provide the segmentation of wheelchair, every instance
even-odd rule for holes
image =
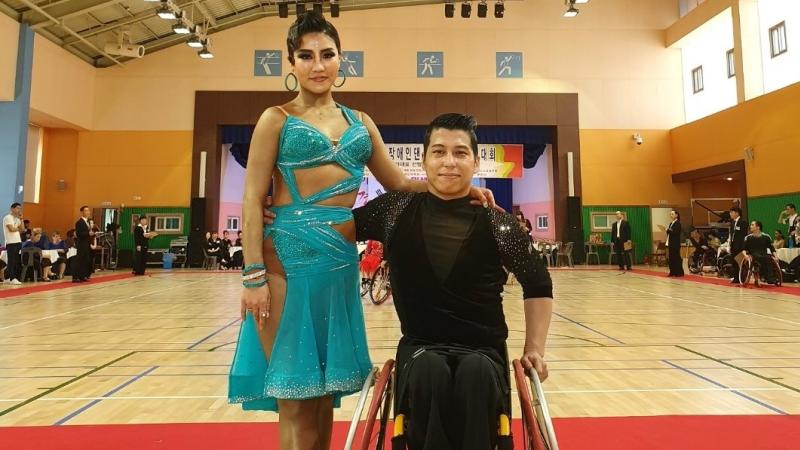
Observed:
[[[693,253],[689,261],[689,270],[691,274],[717,273],[719,272],[719,268],[717,264],[717,250],[711,249],[707,249],[697,256],[697,252]]]
[[[403,414],[392,414],[393,402],[396,391],[396,381],[395,361],[389,358],[379,371],[376,367],[364,383],[346,439],[344,450],[407,450],[404,434],[407,417]],[[498,442],[494,450],[510,450],[514,448],[530,450],[558,450],[558,444],[540,381],[535,371],[525,371],[518,359],[512,362],[516,387],[522,411],[522,435],[517,439],[511,432],[511,415],[500,414],[498,418]],[[365,420],[362,424],[361,420],[372,386],[374,389]]]
[[[748,254],[742,261],[740,265],[739,278],[741,285],[745,286],[752,281],[755,287],[759,287],[762,282],[767,282],[766,275],[764,271],[765,267],[762,267],[762,262]],[[776,258],[770,256],[768,264],[774,278],[774,286],[781,286],[783,281],[783,273],[779,264]]]

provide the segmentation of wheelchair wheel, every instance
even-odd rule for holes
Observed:
[[[772,263],[771,267],[774,275],[775,286],[779,287],[782,286],[783,278],[783,273],[781,269],[780,264],[776,259],[772,258]]]
[[[373,391],[373,395],[368,412],[359,450],[367,450],[371,449],[382,450],[385,444],[390,412],[392,403],[393,393],[394,360],[390,359],[384,365],[375,383]],[[380,424],[375,431],[375,426],[376,421]]]
[[[544,434],[539,424],[534,408],[534,404],[531,395],[531,391],[526,380],[525,371],[519,360],[514,360],[513,363],[516,388],[520,402],[522,413],[523,437],[525,450],[549,450],[553,448],[549,446]]]
[[[738,277],[739,275],[739,281],[744,288],[750,281],[753,276],[753,262],[749,259],[746,258],[741,261]]]
[[[389,265],[380,265],[375,271],[369,284],[369,292],[372,303],[376,305],[380,305],[392,297],[392,291],[389,278]]]

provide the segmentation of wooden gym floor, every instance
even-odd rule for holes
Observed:
[[[800,295],[777,293],[768,289],[743,289],[670,279],[650,274],[576,269],[553,271],[556,301],[547,354],[551,376],[545,386],[553,417],[587,417],[691,415],[800,415]],[[266,422],[278,419],[273,413],[244,412],[226,402],[227,373],[239,327],[238,312],[239,278],[235,272],[150,271],[148,276],[0,298],[0,426],[45,425],[227,422]],[[373,363],[378,364],[392,356],[400,332],[392,304],[375,306],[364,304]],[[505,308],[510,330],[509,349],[511,357],[519,357],[524,333],[519,285],[507,286]],[[335,420],[350,420],[356,397],[352,395],[335,414]]]

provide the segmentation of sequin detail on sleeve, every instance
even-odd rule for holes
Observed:
[[[382,242],[385,246],[384,255],[388,255],[388,248],[392,234],[402,213],[408,206],[416,194],[408,192],[389,192],[378,197],[369,202],[364,206],[353,211],[356,225],[356,241],[374,240]]]
[[[552,280],[544,264],[542,256],[533,246],[529,238],[520,228],[513,217],[509,214],[500,212],[491,208],[488,213],[493,233],[504,267],[515,275],[523,289],[523,294],[525,299],[546,297],[553,298]]]

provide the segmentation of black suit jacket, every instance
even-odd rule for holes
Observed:
[[[631,228],[629,223],[626,219],[621,222],[621,226],[619,232],[620,237],[617,239],[617,229],[619,222],[613,222],[611,230],[611,240],[615,245],[615,247],[622,247],[625,242],[631,240]]]
[[[149,239],[144,236],[145,232],[143,226],[137,225],[134,230],[134,235],[135,245],[138,246],[145,250],[148,246]]]
[[[748,221],[742,217],[740,217],[737,222],[732,220],[729,230],[729,241],[732,254],[735,256],[744,249],[744,243],[745,237],[749,234],[748,229]]]
[[[90,248],[91,244],[90,231],[88,224],[83,218],[77,220],[75,226],[76,248],[81,249],[85,249]]]
[[[668,245],[671,250],[680,249],[682,233],[682,226],[679,220],[669,225],[667,231]]]

